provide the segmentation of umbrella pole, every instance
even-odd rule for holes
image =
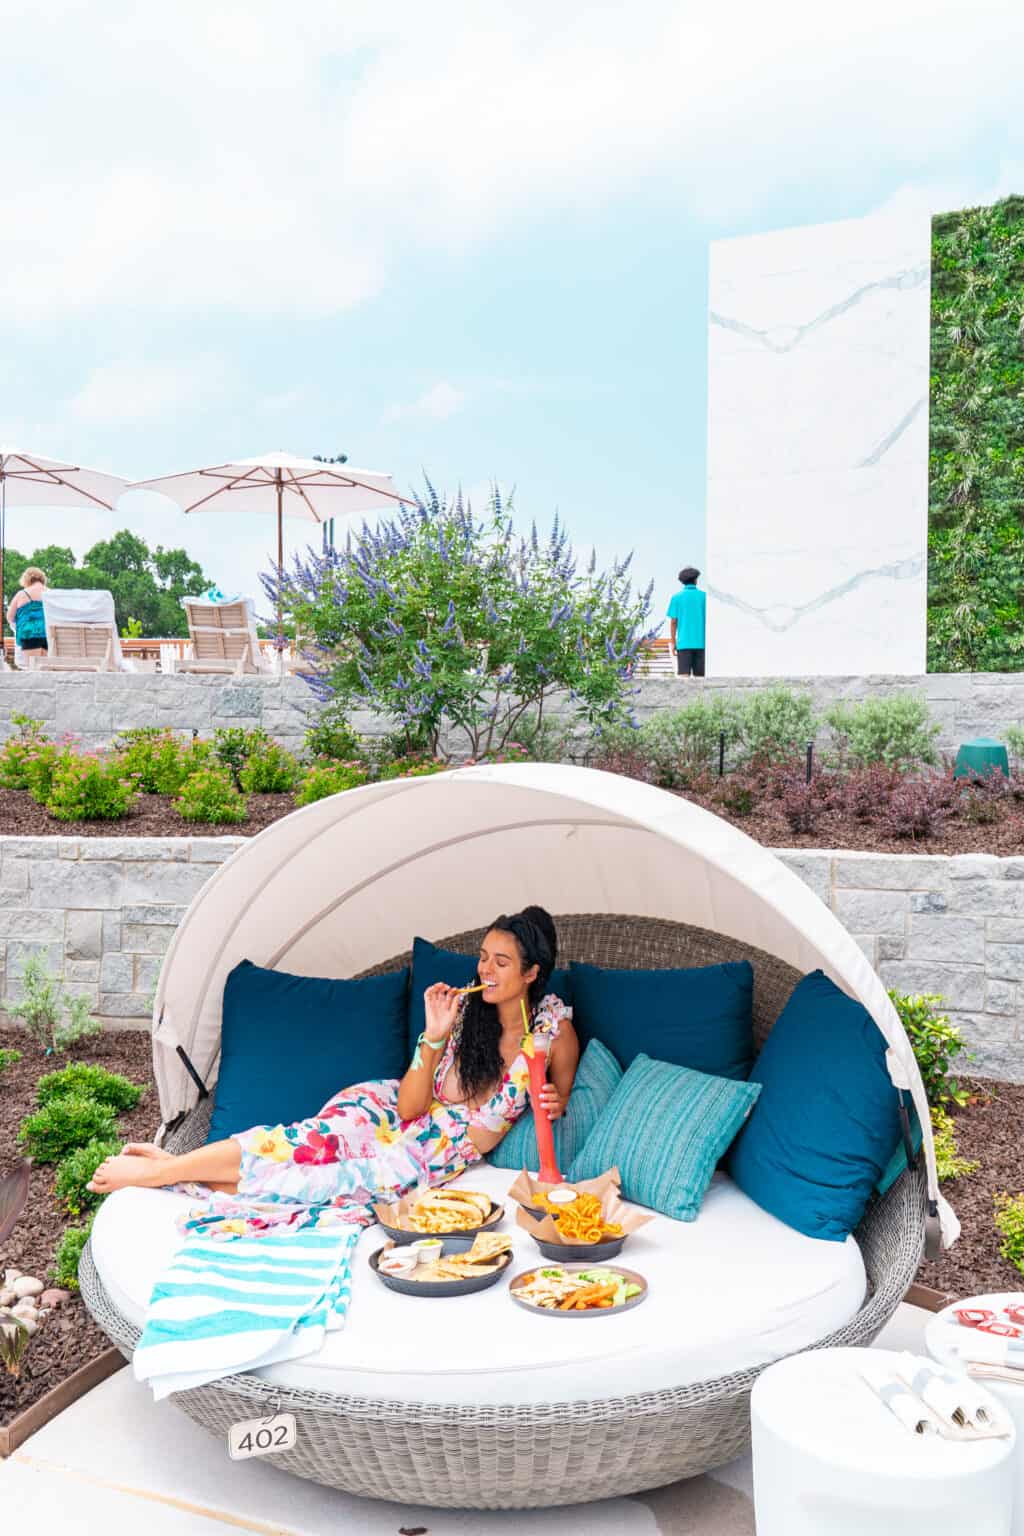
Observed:
[[[277,607],[277,648],[280,656],[283,652],[283,625],[282,602],[283,572],[283,512],[282,501],[283,493],[281,472],[279,468],[276,473],[277,505],[277,558],[278,580]]]
[[[0,466],[0,603],[3,607],[3,612],[0,616],[0,660],[6,665],[6,652],[4,626],[6,619],[6,604],[4,600],[5,553],[6,541],[6,474]]]

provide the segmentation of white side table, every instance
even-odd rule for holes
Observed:
[[[758,1536],[1010,1536],[1014,1441],[1000,1438],[960,1444],[935,1436],[916,1436],[907,1431],[858,1375],[866,1351],[846,1348],[810,1351],[778,1361],[763,1372],[754,1387],[751,1400],[756,1527]],[[891,1351],[871,1350],[873,1361],[894,1365],[899,1356]]]
[[[956,1308],[983,1308],[999,1314],[1006,1305],[1024,1305],[1024,1292],[1011,1293],[991,1293],[958,1301],[935,1316],[926,1327],[925,1344],[928,1352],[935,1361],[947,1369],[963,1370],[963,1359],[954,1346],[969,1339],[970,1331],[962,1328],[952,1315]],[[1016,1425],[1018,1450],[1014,1459],[1014,1510],[1010,1536],[1024,1536],[1024,1386],[984,1378],[979,1383],[1004,1405]]]

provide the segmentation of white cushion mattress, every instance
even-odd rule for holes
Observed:
[[[373,1399],[400,1399],[434,1403],[511,1404],[594,1399],[680,1387],[756,1366],[804,1348],[849,1321],[862,1305],[867,1282],[860,1252],[852,1237],[839,1244],[801,1236],[756,1206],[722,1173],[715,1174],[698,1221],[686,1224],[658,1216],[629,1239],[619,1262],[640,1272],[650,1284],[647,1301],[623,1315],[570,1318],[530,1314],[510,1301],[505,1277],[485,1292],[460,1298],[412,1298],[390,1291],[369,1268],[368,1257],[386,1238],[376,1225],[362,1234],[355,1252],[352,1301],[345,1329],[331,1334],[318,1354],[265,1369],[259,1374],[278,1384]],[[140,1328],[153,1285],[181,1242],[175,1218],[195,1201],[168,1191],[128,1189],[109,1196],[97,1214],[91,1239],[95,1264],[112,1302]],[[514,1257],[509,1276],[535,1266],[541,1257],[532,1239],[514,1224],[515,1204],[510,1204],[502,1227],[513,1237]],[[501,1199],[515,1175],[484,1164],[457,1181]]]

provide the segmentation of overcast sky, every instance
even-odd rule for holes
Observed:
[[[490,479],[515,489],[520,518],[546,524],[558,509],[580,547],[596,542],[603,557],[637,547],[639,574],[658,577],[660,608],[681,562],[703,560],[707,244],[712,239],[862,215],[886,206],[950,208],[1024,191],[1024,118],[1020,111],[1020,0],[861,0],[856,7],[801,4],[515,0],[503,8],[468,0],[273,3],[178,0],[168,6],[77,0],[0,0],[4,56],[0,117],[5,216],[0,234],[0,442],[140,478],[281,447],[300,454],[347,452],[353,464],[391,471],[404,490],[426,470],[436,484],[484,498]],[[55,539],[83,550],[121,525],[192,552],[222,588],[252,590],[274,541],[270,526],[234,514],[189,517],[136,492],[113,514],[9,511],[8,542],[24,551]]]

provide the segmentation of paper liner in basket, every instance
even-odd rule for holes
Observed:
[[[619,1193],[620,1174],[614,1167],[596,1178],[572,1182],[571,1187],[582,1193],[593,1193],[601,1202],[602,1221],[620,1225],[624,1236],[628,1236],[653,1219],[653,1214],[622,1200]],[[547,1214],[538,1218],[522,1207],[536,1206],[538,1197],[547,1193],[553,1186],[535,1179],[524,1169],[509,1188],[508,1195],[520,1204],[516,1219],[518,1225],[539,1240],[565,1246],[577,1246],[578,1240],[562,1236],[557,1221]]]
[[[427,1186],[419,1186],[395,1202],[390,1203],[380,1202],[375,1203],[372,1208],[377,1220],[394,1229],[415,1232],[420,1236],[437,1235],[413,1226],[409,1219],[413,1207],[419,1198],[430,1191]],[[488,1195],[492,1205],[492,1211],[486,1222],[481,1218],[478,1226],[482,1228],[494,1223],[496,1202]],[[452,1231],[474,1231],[475,1227],[469,1228],[453,1228]],[[459,1190],[453,1187],[451,1194],[458,1194]]]

